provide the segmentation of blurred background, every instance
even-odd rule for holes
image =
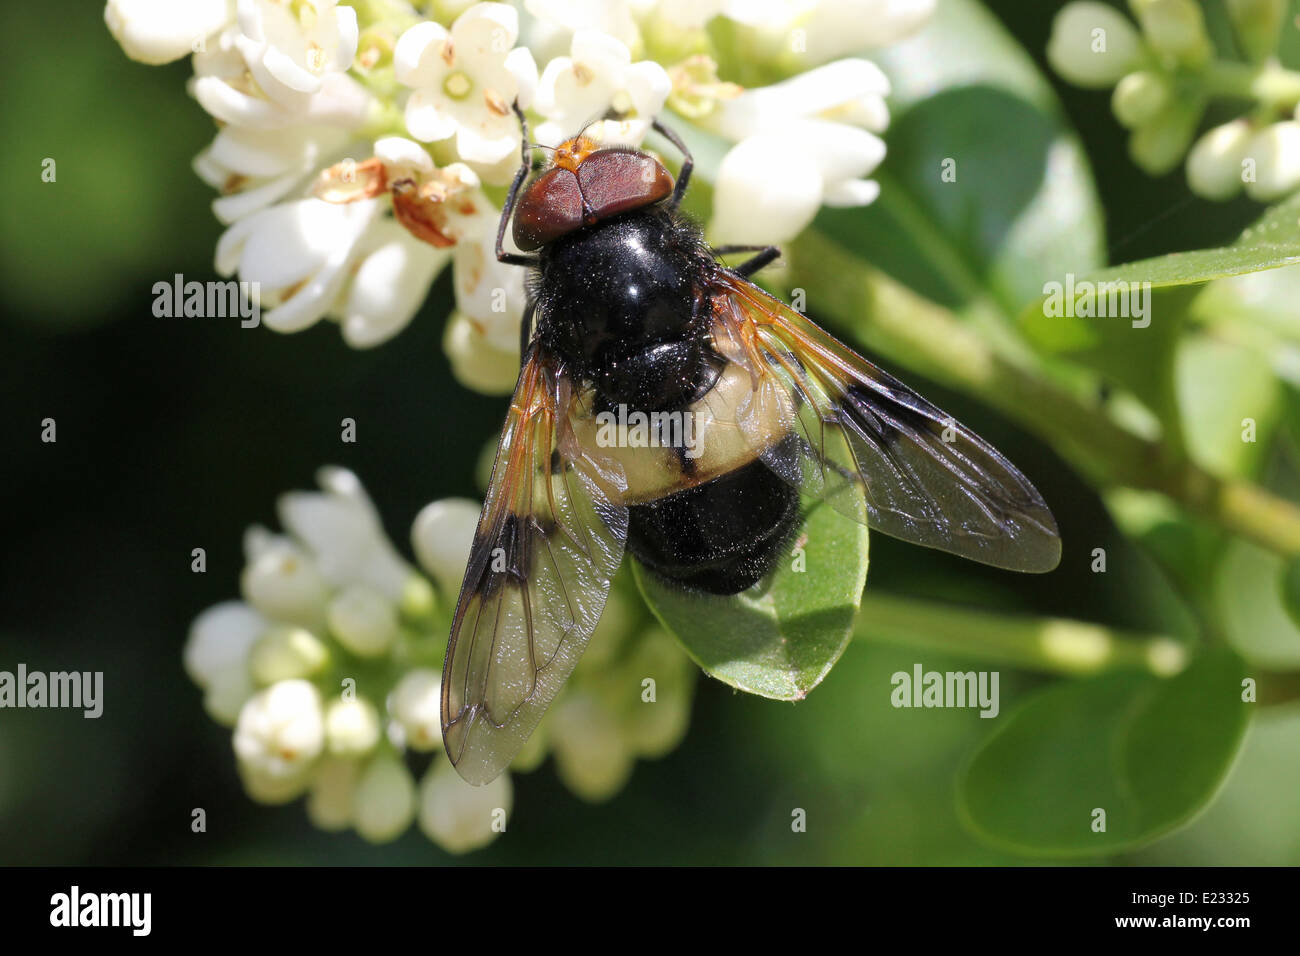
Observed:
[[[189,163],[213,132],[211,121],[184,92],[188,63],[153,69],[128,61],[108,34],[96,0],[50,0],[4,7],[1,219],[3,288],[0,361],[4,545],[0,559],[0,669],[103,670],[105,715],[86,721],[77,711],[0,711],[0,864],[321,863],[441,863],[454,861],[414,830],[388,847],[315,830],[298,804],[271,808],[250,802],[237,781],[228,730],[213,724],[181,667],[181,646],[197,612],[237,593],[243,528],[256,521],[275,527],[274,498],[286,490],[310,487],[320,464],[342,464],[359,474],[383,514],[390,535],[409,554],[408,529],[420,506],[443,495],[478,495],[473,474],[481,447],[499,428],[506,401],[472,393],[453,381],[441,346],[442,320],[451,306],[450,271],[441,276],[422,312],[396,341],[370,351],[350,350],[330,324],[291,336],[240,330],[235,322],[153,317],[151,286],[176,274],[213,279],[212,253],[221,228]],[[991,730],[972,710],[898,711],[888,704],[889,675],[918,661],[918,651],[856,642],[817,692],[797,706],[750,698],[702,679],[685,743],[663,760],[639,763],[627,788],[605,804],[587,805],[561,786],[550,764],[517,778],[510,836],[459,863],[1014,863],[1026,859],[976,840],[962,825],[954,800],[954,774]],[[1031,477],[1054,508],[1065,540],[1085,536],[1133,571],[1092,575],[1080,550],[1047,577],[1007,575],[873,535],[868,589],[1016,612],[1073,617],[1132,629],[1168,630],[1157,573],[1114,528],[1097,495],[1048,449],[982,404],[904,372],[903,378],[989,439]],[[1085,144],[1105,210],[1110,262],[1229,243],[1261,210],[1247,199],[1218,205],[1188,197],[1181,170],[1154,181],[1133,166],[1104,92],[1082,91],[1052,79],[1064,110]],[[1254,726],[1219,799],[1191,826],[1112,863],[1300,863],[1299,720],[1284,710]],[[994,0],[989,5],[1050,78],[1043,53],[1056,3]],[[1003,707],[1047,678],[1003,670]],[[926,669],[967,670],[970,662],[925,652]],[[790,808],[808,810],[808,833],[791,833]],[[357,419],[358,442],[340,443],[339,420]],[[41,419],[57,420],[58,443],[39,441]],[[194,547],[207,549],[207,573],[189,570]],[[195,807],[208,811],[207,833],[189,830]],[[41,162],[57,160],[57,183],[41,182]]]

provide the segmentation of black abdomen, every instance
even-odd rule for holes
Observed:
[[[645,566],[660,575],[684,586],[727,596],[749,588],[772,570],[800,522],[800,494],[760,461],[755,460],[742,467],[696,487],[630,509],[627,548]]]

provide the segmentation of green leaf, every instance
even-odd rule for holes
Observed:
[[[958,781],[959,809],[974,832],[995,845],[1029,855],[1100,856],[1135,848],[1185,823],[1211,800],[1227,773],[1243,737],[1250,711],[1241,699],[1242,661],[1229,651],[1206,653],[1181,675],[1167,680],[1119,674],[1050,687],[1016,711],[973,757]],[[1094,830],[1097,809],[1105,812],[1105,832]]]
[[[727,597],[690,592],[669,584],[635,563],[635,578],[652,611],[706,673],[737,689],[772,699],[800,700],[823,679],[851,640],[853,620],[861,599],[868,563],[868,528],[819,503],[809,510],[794,552],[781,560],[769,578],[743,593]]]
[[[1081,276],[1078,281],[1097,283],[1107,282],[1148,283],[1154,289],[1199,285],[1206,282],[1300,263],[1300,192],[1270,208],[1233,243],[1223,247],[1170,254],[1116,266]],[[1028,323],[1042,319],[1045,294],[1036,299],[1022,314],[1022,321]]]
[[[1100,209],[1082,148],[1061,117],[1050,87],[1026,53],[983,6],[970,0],[944,0],[928,27],[878,56],[893,85],[887,159],[878,174],[882,187],[880,198],[867,209],[824,210],[817,219],[818,229],[931,300],[958,310],[990,299],[1011,316],[1026,300],[1040,296],[1044,280],[1067,269],[1089,270],[1101,264],[1103,240]]]
[[[1270,447],[1270,439],[1280,417],[1284,396],[1267,356],[1254,349],[1202,335],[1185,336],[1177,347],[1176,384],[1186,447],[1192,458],[1214,474],[1252,476],[1257,475]]]

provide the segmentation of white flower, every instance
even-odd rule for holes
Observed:
[[[228,125],[218,132],[211,145],[194,159],[194,169],[205,182],[223,194],[213,202],[214,215],[226,225],[282,199],[304,183],[329,157],[340,153],[348,143],[349,135],[346,131],[322,126],[298,126],[277,130],[267,130]]]
[[[324,726],[319,693],[312,684],[304,680],[290,680],[277,683],[253,696],[241,710],[233,739],[233,746],[237,759],[253,778],[260,781],[299,781],[321,752],[324,744]]]
[[[384,843],[394,839],[407,829],[415,816],[416,794],[415,782],[404,764],[392,754],[380,753],[373,758],[363,772],[353,795],[353,824],[359,835],[371,843]]]
[[[263,686],[286,680],[311,677],[319,673],[329,661],[329,652],[322,642],[311,632],[300,627],[282,626],[271,627],[262,634],[252,648],[248,665],[250,673],[256,683]]]
[[[722,7],[727,17],[750,25],[791,45],[807,62],[820,63],[849,54],[894,43],[921,27],[934,12],[936,0],[728,0]]]
[[[745,139],[725,156],[718,171],[709,236],[714,243],[779,244],[792,238],[811,222],[821,205],[866,205],[879,194],[879,184],[862,178],[876,168],[884,156],[884,144],[877,136],[859,128],[817,120],[807,120],[790,124],[788,135],[762,134]],[[789,151],[789,142],[799,142],[798,153]]]
[[[1090,0],[1081,0],[1067,5],[1056,14],[1047,48],[1047,58],[1055,70],[1068,81],[1081,87],[1104,88],[1115,83],[1129,71],[1140,55],[1140,41],[1138,33],[1131,21],[1111,6]]]
[[[319,762],[313,774],[306,806],[308,816],[314,825],[326,831],[342,831],[352,824],[354,813],[355,793],[360,774],[360,766],[355,760],[326,757]]]
[[[869,204],[878,196],[879,185],[866,178],[885,157],[885,144],[874,132],[882,131],[889,121],[884,99],[889,90],[888,80],[875,64],[862,60],[842,60],[819,67],[782,83],[750,91],[723,103],[707,120],[708,127],[739,142],[721,161],[715,187],[713,218],[708,229],[715,243],[781,243],[793,237],[810,222],[821,205],[853,206]]]
[[[344,71],[327,68],[318,77],[311,92],[301,91],[291,97],[288,86],[276,85],[280,99],[271,98],[253,79],[253,71],[245,56],[245,52],[260,49],[262,44],[251,38],[236,23],[229,26],[193,55],[194,76],[189,88],[202,107],[221,123],[260,129],[280,129],[302,125],[324,125],[353,130],[366,122],[375,104],[370,94]],[[302,48],[306,50],[306,39],[302,37]]]
[[[402,728],[407,745],[417,751],[432,751],[440,748],[442,744],[441,723],[441,676],[437,671],[427,668],[416,668],[406,673],[393,690],[389,702],[389,712]]]
[[[363,756],[373,750],[380,740],[381,730],[379,714],[373,703],[361,697],[333,700],[325,710],[325,732],[328,751],[335,756],[349,758]]]
[[[518,15],[512,6],[498,3],[478,3],[459,16],[449,30],[434,22],[423,22],[403,33],[394,50],[395,78],[414,90],[407,102],[405,113],[406,128],[418,141],[439,141],[455,136],[457,152],[465,162],[495,165],[519,149],[521,134],[510,104],[517,98],[525,107],[531,100],[536,81],[536,65],[527,47],[513,48],[518,34]]]
[[[350,7],[339,7],[336,0],[302,0],[294,5],[268,0],[238,0],[238,20],[241,31],[235,42],[254,80],[270,99],[289,109],[300,110],[306,106],[310,97],[321,90],[324,74],[346,72],[354,59],[358,41],[358,25],[355,11]]]
[[[233,16],[231,0],[108,0],[103,13],[107,26],[128,57],[147,64],[164,64],[189,54],[202,46],[206,40],[229,23]]]
[[[219,723],[229,726],[234,724],[244,703],[255,692],[247,669],[251,648],[266,626],[266,620],[252,608],[240,601],[227,601],[205,610],[193,623],[183,653],[184,666],[191,679],[205,691],[204,706],[210,716]]]
[[[421,784],[418,825],[428,838],[450,853],[465,853],[484,846],[493,840],[508,817],[512,806],[512,787],[509,774],[505,772],[483,787],[471,786],[461,779],[449,762],[439,760],[427,772]]]
[[[479,502],[464,498],[446,498],[428,504],[418,514],[412,526],[412,542],[414,551],[422,567],[430,573],[443,595],[453,597],[459,593],[481,509]]]
[[[338,594],[331,602],[328,611],[328,624],[331,632],[345,648],[361,657],[374,657],[385,653],[396,638],[398,631],[397,611],[393,602],[380,592],[366,585],[351,585]]]
[[[382,209],[377,199],[342,205],[333,204],[314,199],[303,199],[273,206],[240,219],[221,236],[216,249],[216,270],[227,277],[237,272],[243,281],[260,283],[262,304],[275,306],[261,316],[264,323],[276,331],[291,332],[303,330],[321,319],[334,307],[350,277],[350,270],[365,249],[360,240]]]
[[[1217,200],[1226,200],[1240,192],[1243,185],[1242,164],[1253,135],[1249,120],[1239,119],[1209,130],[1196,143],[1188,154],[1186,169],[1189,188],[1202,197]]]
[[[265,529],[254,528],[246,536],[245,547],[248,562],[241,576],[241,588],[244,598],[267,618],[312,627],[320,623],[328,592],[326,584],[314,562],[304,549],[288,538],[269,534]]]
[[[1300,121],[1290,120],[1271,124],[1255,134],[1247,145],[1246,155],[1255,161],[1255,179],[1245,183],[1246,192],[1253,199],[1260,201],[1270,201],[1289,194],[1300,187]]]
[[[309,546],[324,578],[337,588],[357,583],[367,585],[394,602],[400,602],[407,582],[415,572],[398,554],[383,529],[380,517],[356,475],[344,468],[326,467],[317,471],[317,480],[323,492],[290,492],[279,499],[278,512],[284,527]]]
[[[554,146],[577,133],[585,123],[599,119],[610,109],[632,118],[635,142],[644,136],[655,116],[661,111],[672,88],[671,80],[662,66],[650,59],[633,63],[628,46],[611,35],[591,30],[581,30],[573,35],[570,55],[553,58],[546,66],[539,82],[535,107],[547,120],[536,129],[536,140],[543,145]]]

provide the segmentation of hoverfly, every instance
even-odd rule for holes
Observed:
[[[752,587],[770,572],[801,525],[800,494],[819,497],[847,516],[886,534],[1005,569],[1045,573],[1057,565],[1062,550],[1054,519],[1035,487],[995,449],[902,383],[865,360],[748,278],[780,254],[775,247],[710,248],[678,208],[691,176],[692,157],[678,136],[656,120],[651,126],[684,156],[676,182],[656,157],[632,147],[601,147],[580,133],[556,149],[551,164],[523,189],[531,168],[525,116],[515,107],[524,131],[522,163],[511,185],[496,236],[497,259],[531,269],[519,372],[454,616],[442,682],[441,716],[446,752],[464,780],[481,785],[498,776],[522,747],[573,670],[601,616],[611,582],[626,550],[657,576],[683,588],[726,595]],[[690,416],[694,426],[648,448],[602,440],[596,421],[616,408]],[[722,265],[718,255],[749,251],[757,254],[735,269]],[[519,255],[503,248],[510,221]]]

